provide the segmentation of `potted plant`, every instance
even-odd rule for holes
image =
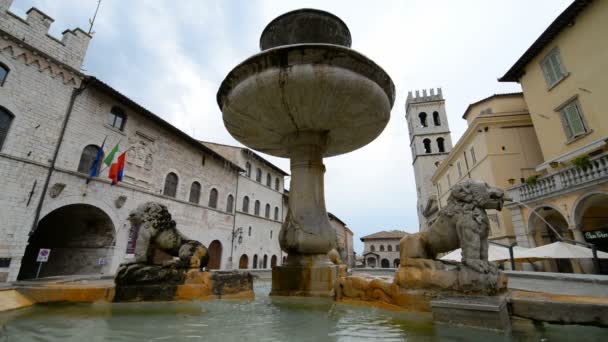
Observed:
[[[531,176],[530,176],[525,179],[525,183],[528,185],[535,185],[537,183],[539,176],[537,175],[533,175]]]
[[[508,181],[510,185],[514,185],[515,181],[515,179],[513,178],[509,178]]]
[[[553,168],[557,168],[559,166],[559,162],[555,161],[552,162],[551,161],[549,165]]]
[[[572,164],[584,170],[591,166],[591,162],[588,155],[583,155],[572,159]]]

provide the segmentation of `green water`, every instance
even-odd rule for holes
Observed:
[[[256,300],[229,300],[188,303],[84,304],[66,304],[40,305],[6,313],[0,314],[0,342],[11,341],[218,341],[363,341],[528,341],[608,341],[608,330],[592,327],[547,325],[534,325],[528,322],[516,321],[511,336],[465,328],[433,324],[430,315],[415,315],[336,303],[329,300],[311,299],[269,298],[270,283],[266,282],[257,282],[255,286]]]

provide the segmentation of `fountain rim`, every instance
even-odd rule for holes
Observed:
[[[305,43],[280,46],[262,51],[248,58],[233,68],[226,76],[220,85],[216,97],[217,103],[221,111],[223,111],[224,99],[236,85],[244,79],[262,71],[274,68],[283,68],[298,65],[310,64],[319,65],[328,65],[346,69],[366,77],[378,85],[385,93],[389,100],[391,109],[394,105],[396,94],[395,86],[391,78],[385,70],[373,61],[361,53],[350,48],[339,45],[320,43]],[[348,63],[335,64],[329,59],[316,62],[294,63],[289,64],[287,58],[275,58],[271,60],[272,55],[287,54],[306,49],[311,50],[322,50],[325,52],[333,52],[337,54],[345,54],[340,57],[348,59]],[[359,69],[352,67],[354,65],[368,65],[375,69],[380,76],[374,76]],[[266,62],[260,67],[254,68],[249,67],[266,59]],[[245,69],[250,68],[249,72]]]
[[[318,9],[306,7],[286,12],[280,15],[271,20],[265,27],[262,32],[260,36],[259,43],[259,47],[261,51],[266,51],[270,49],[263,49],[262,43],[263,38],[269,29],[279,21],[286,17],[308,12],[308,13],[312,13],[324,15],[336,20],[340,24],[345,28],[348,33],[349,43],[348,48],[350,48],[352,41],[352,36],[350,30],[348,26],[341,18],[334,14],[330,12]]]

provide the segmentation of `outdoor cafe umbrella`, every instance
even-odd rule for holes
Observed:
[[[490,243],[488,250],[488,261],[502,261],[510,259],[509,248],[505,246],[502,246]],[[440,260],[452,261],[461,262],[461,249],[459,248],[440,258]],[[515,257],[516,256],[523,251],[524,251],[529,249],[517,246],[513,247]]]
[[[581,246],[559,241],[553,243],[534,248],[524,249],[525,250],[514,251],[514,259],[538,260],[539,259],[583,259],[587,258],[589,259],[593,258],[592,249]],[[597,251],[597,257],[601,259],[608,259],[608,253]]]

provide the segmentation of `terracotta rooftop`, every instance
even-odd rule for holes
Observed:
[[[389,231],[382,231],[371,234],[360,238],[361,241],[369,240],[374,239],[399,239],[406,235],[410,235],[407,232],[398,230],[393,230]]]

